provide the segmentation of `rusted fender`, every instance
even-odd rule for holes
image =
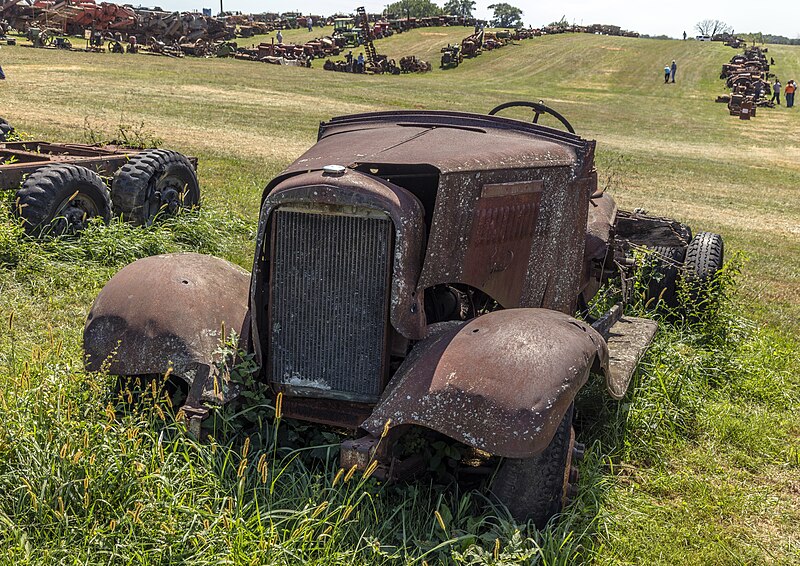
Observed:
[[[468,445],[495,455],[513,458],[531,457],[542,451],[551,440],[568,407],[592,370],[606,372],[609,352],[603,338],[588,325],[562,313],[546,309],[509,309],[486,314],[467,323],[442,323],[429,337],[417,344],[394,376],[383,397],[361,428],[380,436],[388,420],[391,427],[410,424],[427,427]]]
[[[244,341],[249,334],[248,306],[249,274],[238,266],[218,258],[192,253],[177,253],[150,257],[138,260],[119,271],[100,292],[89,313],[84,331],[84,348],[87,370],[95,371],[107,368],[110,374],[123,376],[164,373],[169,369],[189,384],[196,401],[201,397],[213,398],[213,383],[207,381],[210,372],[213,376],[214,352],[220,348],[223,332],[235,331]],[[199,374],[202,382],[195,383]]]

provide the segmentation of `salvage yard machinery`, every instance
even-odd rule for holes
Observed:
[[[141,150],[112,146],[97,146],[29,141],[4,141],[0,136],[0,190],[15,190],[13,210],[23,221],[26,232],[33,235],[75,233],[85,228],[89,220],[98,216],[107,222],[114,215],[137,224],[150,224],[159,215],[174,213],[180,208],[191,208],[199,203],[199,186],[196,174],[197,160],[173,151],[160,149]]]
[[[555,113],[568,131],[494,115],[514,106],[533,109],[535,121],[552,110],[536,102],[502,104],[488,115],[443,111],[382,112],[339,117],[321,124],[317,143],[265,186],[251,274],[223,260],[190,252],[139,259],[116,274],[96,297],[84,329],[87,368],[133,379],[170,374],[186,385],[185,413],[196,432],[209,403],[228,403],[238,392],[217,367],[222,328],[237,331],[239,344],[257,360],[259,377],[281,401],[284,416],[349,430],[352,435],[341,444],[341,465],[348,469],[377,465],[375,476],[390,480],[412,477],[428,465],[417,438],[461,443],[463,458],[450,462],[459,478],[493,478],[487,488],[519,520],[533,519],[539,526],[561,510],[575,490],[574,459],[582,454],[572,429],[573,399],[592,373],[600,376],[610,397],[621,400],[657,326],[653,320],[624,316],[620,303],[593,319],[586,306],[604,282],[619,275],[629,282],[642,246],[661,252],[664,290],[653,289],[655,300],[673,291],[681,276],[698,291],[722,267],[722,239],[706,232],[692,237],[690,228],[674,220],[618,211],[612,197],[600,190],[594,164],[595,142],[580,138],[564,118]]]

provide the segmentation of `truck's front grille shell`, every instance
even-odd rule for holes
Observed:
[[[364,216],[279,209],[274,212],[270,274],[270,334],[269,363],[271,380],[289,393],[370,402],[377,401],[382,391],[386,372],[387,333],[393,236],[392,223],[388,217],[365,212]]]

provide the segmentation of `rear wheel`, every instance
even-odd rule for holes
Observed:
[[[576,445],[572,428],[573,408],[571,404],[550,443],[543,452],[531,458],[517,459],[507,458],[502,461],[492,486],[492,493],[509,511],[514,518],[519,521],[532,520],[538,528],[542,528],[555,515],[562,511],[576,493],[578,476],[577,468],[573,466],[573,459],[577,460],[584,454],[581,445]]]
[[[199,186],[195,170],[188,158],[177,152],[166,150],[151,150],[135,155],[115,173],[111,188],[111,195],[114,213],[135,224],[151,225],[158,214],[173,214],[182,208],[190,208],[199,204]]]
[[[0,117],[0,142],[6,141],[8,135],[12,133],[14,129],[4,118]]]
[[[724,243],[721,235],[708,232],[701,232],[694,237],[687,249],[685,266],[687,279],[694,288],[701,288],[709,284],[723,267]]]
[[[15,212],[24,220],[25,231],[32,235],[76,233],[84,229],[92,218],[101,217],[106,223],[110,218],[110,202],[106,185],[96,173],[84,167],[73,165],[50,165],[30,174],[16,194]]]
[[[683,247],[675,247],[657,246],[652,249],[654,261],[648,286],[646,301],[652,309],[661,306],[666,306],[670,308],[675,308],[678,302],[677,291],[678,280],[684,261],[687,249]]]

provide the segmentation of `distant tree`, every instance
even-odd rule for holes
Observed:
[[[428,0],[400,0],[387,6],[386,13],[397,15],[401,17],[426,17],[438,15],[442,13],[442,9],[436,4]]]
[[[729,25],[719,20],[706,19],[699,22],[695,25],[695,29],[702,35],[708,36],[712,38],[717,35],[728,33],[733,34],[733,28]]]
[[[444,5],[443,10],[446,14],[461,16],[467,18],[472,17],[476,2],[473,0],[448,0],[448,2]]]
[[[494,11],[493,17],[490,24],[494,27],[501,27],[508,28],[520,26],[522,25],[521,17],[523,13],[521,9],[514,7],[507,3],[498,3],[487,6],[488,8]]]

